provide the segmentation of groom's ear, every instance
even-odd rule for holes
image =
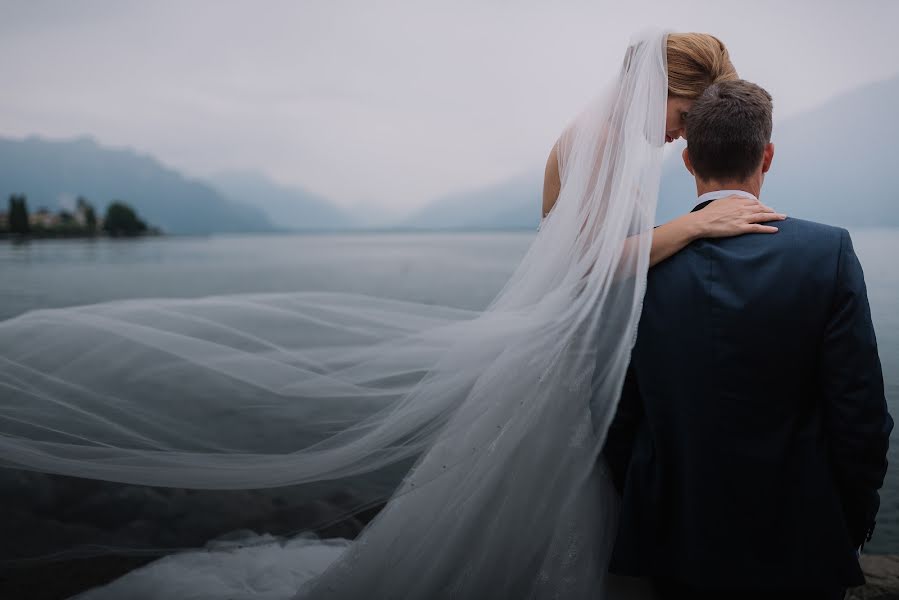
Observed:
[[[770,168],[771,164],[773,160],[774,152],[774,144],[769,142],[766,146],[764,152],[763,156],[762,169],[762,173],[767,173]]]
[[[685,167],[689,171],[691,175],[695,175],[689,156],[688,147],[685,147],[682,152],[682,157]]]

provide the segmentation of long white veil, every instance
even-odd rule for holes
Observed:
[[[284,566],[289,573],[242,581],[227,597],[281,597],[293,585],[302,598],[594,598],[603,587],[606,562],[615,531],[616,498],[598,455],[613,415],[636,333],[646,277],[662,158],[667,85],[665,32],[653,32],[633,38],[618,78],[564,131],[560,143],[561,189],[559,199],[509,281],[483,312],[337,293],[306,293],[217,297],[188,300],[136,300],[31,312],[0,323],[0,469],[31,485],[49,486],[46,479],[65,475],[98,482],[202,490],[250,490],[343,481],[386,472],[383,485],[371,485],[340,509],[346,513],[390,499],[352,544],[327,546],[336,552],[315,564]],[[215,584],[199,575],[204,567],[234,578],[233,546],[186,561],[193,586],[216,598]],[[167,558],[165,575],[142,579],[148,597],[175,597],[177,555]],[[291,541],[263,536],[255,540],[287,552],[311,541],[302,536]],[[65,542],[79,547],[77,534]],[[286,586],[276,593],[274,579]]]

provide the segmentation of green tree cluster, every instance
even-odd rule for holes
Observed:
[[[147,231],[147,226],[145,222],[139,219],[135,211],[128,205],[117,200],[110,203],[107,208],[104,220],[103,228],[109,235],[116,236],[131,236],[140,234]]]
[[[99,221],[94,207],[86,198],[78,196],[75,213],[65,210],[58,211],[56,223],[49,226],[41,225],[29,226],[29,218],[26,196],[19,194],[14,194],[9,197],[9,208],[7,218],[7,231],[14,234],[27,235],[34,237],[83,236],[93,236],[100,232]],[[135,236],[145,234],[159,235],[161,231],[157,228],[151,228],[140,218],[132,207],[122,201],[114,200],[107,208],[102,224],[102,231],[111,236]]]
[[[27,207],[27,200],[25,196],[13,194],[9,197],[8,220],[8,228],[11,233],[26,234],[30,231],[28,210]]]

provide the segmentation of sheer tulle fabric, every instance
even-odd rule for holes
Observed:
[[[509,281],[486,309],[478,312],[348,294],[312,293],[218,297],[195,300],[138,300],[28,313],[0,324],[0,456],[5,467],[126,483],[204,489],[253,489],[332,480],[365,474],[408,459],[415,461],[396,489],[379,492],[390,501],[353,543],[316,542],[304,536],[288,541],[261,536],[239,547],[172,555],[89,594],[85,597],[300,598],[597,598],[606,590],[605,567],[615,530],[616,497],[598,455],[621,388],[640,315],[662,157],[666,95],[665,32],[634,38],[618,78],[567,128],[560,139],[561,189],[559,199]]]

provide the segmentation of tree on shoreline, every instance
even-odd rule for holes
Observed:
[[[114,200],[107,207],[103,225],[103,230],[112,236],[133,236],[146,232],[148,228],[145,222],[138,218],[136,213],[132,207],[118,200]]]
[[[97,228],[97,222],[95,210],[93,206],[87,199],[82,196],[78,196],[76,203],[76,210],[84,215],[84,225],[91,234],[95,233]]]
[[[30,233],[29,219],[26,196],[13,194],[9,198],[8,225],[10,233],[25,234]]]

